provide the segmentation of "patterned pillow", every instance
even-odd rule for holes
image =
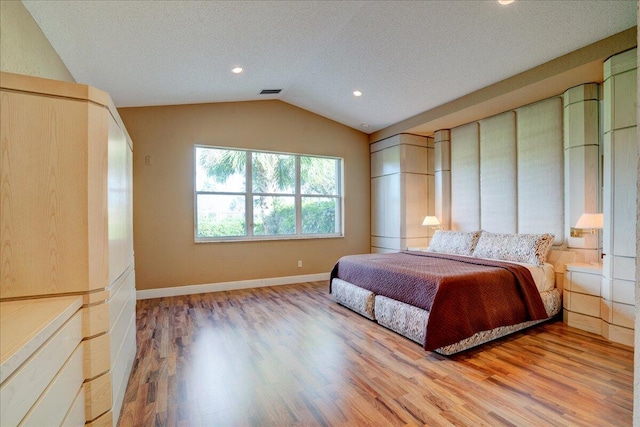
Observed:
[[[475,257],[527,263],[542,266],[545,262],[554,240],[554,234],[500,234],[483,231],[474,250],[473,256]]]
[[[437,230],[431,240],[427,251],[434,252],[471,256],[480,236],[480,231],[473,232],[445,231]]]

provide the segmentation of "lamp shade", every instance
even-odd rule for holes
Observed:
[[[434,216],[425,216],[425,217],[422,224],[424,226],[439,226],[440,224],[439,220]]]
[[[603,229],[603,213],[584,213],[579,219],[574,228],[581,229]]]

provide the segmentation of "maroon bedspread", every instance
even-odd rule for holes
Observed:
[[[429,311],[424,349],[431,350],[455,343],[482,331],[532,320],[542,320],[548,317],[538,290],[528,269],[519,265],[498,261],[426,252],[409,252],[342,256],[331,273],[331,280],[336,277],[373,292]]]

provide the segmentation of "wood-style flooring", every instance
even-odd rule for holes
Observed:
[[[631,426],[632,420],[633,349],[564,325],[561,321],[550,322],[451,357],[424,351],[419,345],[333,302],[326,281],[303,284],[137,301],[137,354],[118,425],[123,426],[330,426],[418,426]]]

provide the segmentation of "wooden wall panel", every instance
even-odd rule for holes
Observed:
[[[422,174],[402,173],[402,187],[404,190],[404,208],[403,229],[401,232],[402,238],[424,238],[428,237],[428,228],[421,225],[424,218],[429,212],[429,180],[430,176]]]
[[[518,191],[518,233],[552,233],[556,236],[554,244],[561,245],[564,241],[564,168],[563,145],[563,123],[562,98],[555,97],[521,108],[517,110],[517,169]]]
[[[570,194],[570,199],[566,205],[565,213],[567,226],[564,231],[568,232],[570,227],[574,227],[582,214],[600,212],[598,201],[598,195],[600,191],[598,178],[599,172],[599,145],[590,145],[588,146],[575,147],[565,150],[565,194]],[[569,247],[576,248],[597,248],[597,235],[592,235],[576,238],[568,237]]]
[[[433,163],[429,163],[429,157],[426,153],[427,148],[422,146],[408,145],[400,145],[400,157],[401,173],[428,174],[433,174]]]
[[[636,62],[637,49],[632,49],[614,56],[605,62],[604,67],[604,100],[605,106],[603,117],[603,128],[605,133],[613,129],[618,129],[636,125],[637,98],[633,95],[637,94],[637,85]]]
[[[400,185],[400,178],[401,174],[391,174],[371,179],[372,209],[372,236],[400,238],[400,212],[401,208],[400,203],[401,198]]]
[[[638,157],[636,126],[612,131],[611,144],[612,142],[611,152],[613,165],[612,176],[613,217],[612,240],[613,238],[612,254],[618,256],[635,257],[636,251],[635,247],[636,243],[634,230],[636,229],[636,218],[633,214],[636,204],[636,195],[634,190],[637,184],[637,175],[633,172],[637,171]]]
[[[570,229],[575,226],[582,213],[594,213],[601,212],[600,199],[601,186],[600,181],[600,158],[599,93],[599,84],[591,83],[569,89],[564,94],[564,147],[565,169],[565,234],[568,247],[581,254],[584,261],[596,261],[598,257],[598,249],[600,245],[599,234],[586,234],[581,237],[570,237]]]
[[[451,130],[451,230],[475,231],[480,229],[480,164],[479,131],[478,123],[474,122],[455,128]]]
[[[424,217],[433,211],[434,188],[433,179],[434,172],[433,145],[433,138],[402,134],[371,145],[371,251],[392,250],[396,251],[409,247],[424,247],[428,244],[429,230],[421,225]]]
[[[382,193],[385,197],[383,204],[384,213],[383,228],[383,232],[380,236],[401,238],[401,193],[400,189],[401,183],[401,174],[394,174],[392,175],[387,175],[382,177]]]
[[[400,156],[400,146],[394,146],[380,151],[382,158],[382,162],[381,164],[382,168],[380,172],[380,176],[385,175],[400,173],[401,169]]]
[[[638,144],[636,119],[637,105],[637,65],[636,60],[637,48],[609,58],[604,65],[604,136],[603,209],[605,224],[603,232],[603,251],[606,255],[603,264],[603,278],[602,282],[604,315],[603,335],[612,340],[625,343],[632,343],[635,307],[634,294],[637,290],[635,272],[637,219],[635,214],[637,206],[635,190],[638,178]]]
[[[371,236],[384,236],[384,205],[385,201],[382,192],[383,186],[382,177],[375,177],[371,179]]]
[[[511,111],[480,121],[480,208],[481,228],[490,232],[505,233],[517,233],[517,202],[518,198],[517,189],[516,156],[516,130],[515,113]]]
[[[450,130],[440,130],[434,133],[434,192],[435,196],[434,205],[434,213],[441,223],[442,228],[446,230],[450,229],[451,213],[450,215],[451,203],[451,153]]]

